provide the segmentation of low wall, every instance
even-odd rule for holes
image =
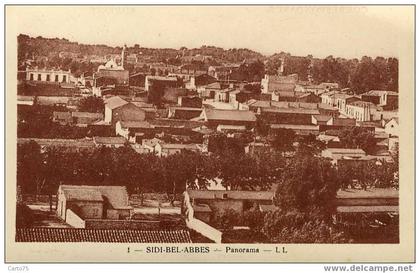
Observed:
[[[208,238],[216,243],[222,243],[222,232],[214,228],[202,221],[197,219],[193,218],[194,219],[186,220],[187,227],[199,233]]]
[[[147,230],[158,229],[162,226],[160,221],[155,221],[133,220],[122,220],[100,219],[85,219],[85,228],[88,229],[130,229]]]
[[[82,219],[75,213],[70,209],[67,209],[66,212],[66,223],[70,225],[75,228],[85,228],[85,221]]]

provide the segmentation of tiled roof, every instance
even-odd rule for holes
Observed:
[[[198,148],[196,144],[187,144],[169,143],[160,143],[161,147],[165,149],[182,149],[193,150],[197,150]]]
[[[73,112],[71,113],[72,117],[83,118],[99,118],[97,119],[103,118],[103,114],[102,113],[98,113],[82,112]]]
[[[317,131],[319,130],[319,126],[317,125],[305,125],[287,124],[273,124],[269,126],[272,129],[283,129],[300,130],[312,130]]]
[[[281,90],[283,91],[274,91],[274,93],[280,97],[294,97],[296,96],[296,92],[292,91],[285,91]]]
[[[112,243],[192,243],[189,232],[186,230],[109,230],[87,229],[59,228],[24,228],[16,230],[16,242],[89,242]]]
[[[380,96],[386,93],[388,95],[398,95],[398,93],[394,91],[380,90],[371,90],[361,95],[379,96]]]
[[[177,81],[177,78],[175,77],[158,76],[147,76],[147,79],[150,80],[168,81]]]
[[[375,106],[376,105],[370,102],[362,101],[355,101],[348,104],[351,105],[359,107],[367,107],[374,108]]]
[[[151,126],[149,122],[145,121],[118,121],[121,123],[121,127],[124,128],[151,128]]]
[[[159,119],[150,120],[151,125],[154,127],[161,127],[178,128],[182,128],[191,129],[205,124],[203,122],[197,121],[184,120],[168,119],[161,118]]]
[[[128,102],[118,96],[114,96],[114,97],[109,98],[105,100],[105,104],[108,108],[113,109],[119,108],[120,107],[126,104],[128,104]]]
[[[263,107],[262,112],[281,113],[299,114],[318,115],[320,114],[318,110],[314,109],[293,108],[264,108]]]
[[[318,121],[322,121],[326,122],[324,121],[330,121],[328,120],[332,119],[332,117],[328,115],[314,115],[313,117]]]
[[[204,109],[206,116],[207,120],[223,120],[244,121],[256,121],[256,117],[254,113],[252,111],[236,110],[232,110],[210,109]]]
[[[221,84],[218,82],[213,82],[215,83],[211,83],[209,84],[204,86],[205,88],[214,89],[222,89]]]
[[[97,144],[125,144],[126,140],[125,138],[121,137],[94,137],[94,142]]]

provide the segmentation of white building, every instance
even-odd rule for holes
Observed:
[[[392,118],[392,119],[388,121],[385,125],[385,131],[388,135],[393,136],[399,136],[399,119],[397,118]]]
[[[45,69],[31,68],[27,68],[26,71],[26,80],[29,81],[49,82],[64,83],[69,83],[71,82],[73,78],[70,70],[68,71],[49,69],[51,70]]]
[[[347,116],[357,120],[358,121],[370,121],[373,119],[372,116],[373,112],[376,111],[375,105],[373,103],[361,101],[355,101],[350,103],[345,106],[345,113]]]

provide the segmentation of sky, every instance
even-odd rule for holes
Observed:
[[[398,57],[400,45],[412,25],[412,17],[402,13],[407,7],[370,6],[366,7],[327,7],[315,6],[311,7],[271,6],[129,6],[118,7],[102,6],[91,7],[87,6],[53,7],[38,6],[36,7],[7,7],[6,13],[11,19],[6,24],[12,24],[15,31],[19,33],[50,38],[58,37],[81,43],[117,46],[139,44],[143,47],[164,48],[179,48],[183,46],[190,48],[199,47],[203,45],[212,45],[226,48],[248,48],[267,55],[283,51],[299,56],[306,56],[310,54],[316,57],[323,58],[330,55],[347,58],[359,58],[365,55],[369,56]]]

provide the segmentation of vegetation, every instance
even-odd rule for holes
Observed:
[[[369,154],[374,151],[376,144],[376,140],[374,136],[374,133],[362,127],[357,127],[355,126],[347,129],[340,130],[338,135],[341,143],[343,144],[345,148],[358,148],[362,149]]]
[[[104,113],[104,103],[102,99],[94,96],[91,96],[83,98],[79,101],[79,111],[84,112],[100,113]]]
[[[231,75],[231,79],[252,82],[260,81],[264,74],[277,74],[282,60],[284,60],[284,75],[297,73],[301,81],[311,79],[314,83],[329,82],[338,82],[341,88],[350,88],[358,94],[374,89],[398,91],[398,59],[379,57],[374,58],[365,56],[360,59],[347,59],[330,56],[323,59],[319,59],[312,56],[292,56],[291,54],[282,52],[266,57],[259,53],[248,49],[239,48],[227,49],[211,46],[206,46],[190,49],[183,47],[179,49],[172,49],[144,48],[137,45],[127,48],[130,53],[142,53],[142,56],[149,56],[151,62],[160,62],[170,65],[186,65],[189,70],[206,70],[211,65],[219,65],[223,63],[242,63],[238,70]],[[18,38],[18,59],[20,63],[35,56],[36,60],[34,64],[40,67],[59,67],[66,70],[70,69],[77,76],[84,72],[94,72],[98,64],[80,61],[82,57],[90,55],[102,56],[121,53],[122,48],[103,45],[87,45],[69,41],[65,39],[37,37],[33,38],[27,35],[21,34]],[[179,56],[195,56],[198,55],[206,56],[207,60],[201,61],[184,59]],[[59,57],[60,52],[72,53],[75,57]],[[127,64],[127,69],[131,70],[143,70]],[[166,74],[162,70],[161,75]]]
[[[398,60],[395,58],[376,57],[375,59],[365,56],[360,59],[346,59],[329,56],[324,59],[320,59],[314,58],[310,55],[305,57],[293,56],[287,53],[282,53],[271,55],[266,66],[268,74],[276,74],[281,62],[280,58],[284,59],[284,75],[297,73],[300,80],[308,80],[310,77],[315,83],[328,82],[338,82],[341,88],[351,88],[355,93],[359,94],[371,90],[387,90],[398,91]]]
[[[109,125],[108,127],[96,126],[81,127],[66,125],[61,125],[52,121],[53,111],[69,111],[65,107],[47,106],[34,105],[30,107],[18,107],[18,117],[17,136],[20,138],[44,138],[51,139],[55,138],[60,139],[77,139],[95,136],[114,136],[115,132]],[[93,110],[95,109],[99,111],[99,109],[95,107],[93,108],[89,107],[89,109],[85,108],[87,110]]]

